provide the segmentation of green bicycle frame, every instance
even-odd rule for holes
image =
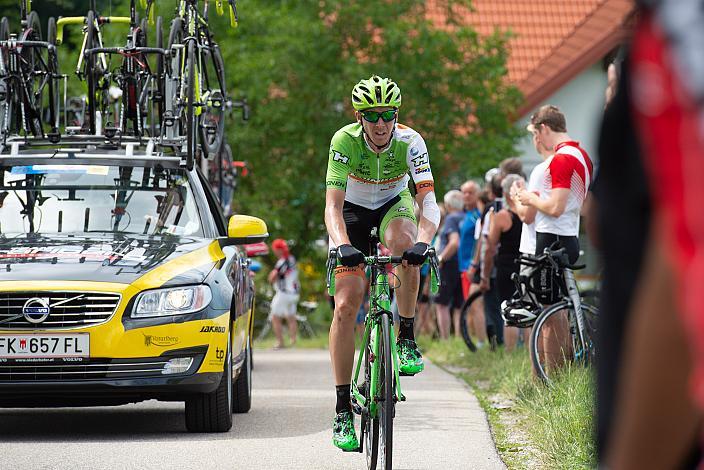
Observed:
[[[365,352],[369,343],[371,356],[370,397],[376,396],[380,385],[380,368],[384,366],[379,359],[382,346],[383,334],[381,323],[382,313],[386,312],[389,317],[389,341],[391,348],[396,388],[394,392],[398,401],[405,401],[405,397],[402,392],[399,377],[399,363],[392,316],[388,278],[386,271],[376,266],[371,267],[373,281],[370,287],[370,308],[365,323],[365,332],[352,383],[352,393],[357,402],[368,409],[370,419],[376,418],[378,409],[376,400],[372,399],[367,403],[365,398],[360,392],[357,385],[363,362],[368,359]],[[369,256],[366,262],[373,262],[374,258]]]
[[[390,293],[387,273],[384,268],[374,265],[376,257],[365,257],[365,263],[371,266],[371,277],[373,281],[370,286],[369,311],[365,320],[365,328],[362,343],[362,347],[358,356],[351,387],[352,394],[357,403],[366,408],[368,412],[369,419],[377,418],[378,408],[377,403],[374,397],[378,395],[381,367],[383,367],[379,360],[383,337],[381,321],[383,312],[389,316],[389,340],[393,364],[395,383],[395,396],[398,401],[405,401],[405,397],[402,392],[399,377],[399,361],[391,310]],[[368,360],[372,361],[368,387],[370,398],[369,402],[360,392],[357,385],[363,363]],[[437,262],[433,251],[427,262],[430,266],[431,293],[437,294],[440,284]],[[337,264],[336,260],[329,258],[327,268],[328,276],[327,280],[328,294],[333,297],[335,293],[335,282],[334,269]],[[366,355],[368,346],[371,358]]]

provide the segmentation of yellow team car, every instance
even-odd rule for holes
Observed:
[[[251,402],[251,335],[254,293],[246,256],[238,245],[260,241],[268,235],[264,221],[253,217],[234,215],[226,224],[217,201],[200,169],[187,170],[177,157],[135,155],[130,149],[121,149],[121,154],[83,146],[77,149],[13,151],[0,157],[0,407],[30,407],[116,405],[150,399],[185,402],[186,428],[193,432],[222,432],[232,428],[232,413],[248,412]]]

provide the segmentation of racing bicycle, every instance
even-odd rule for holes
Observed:
[[[53,138],[57,135],[58,111],[54,97],[59,95],[55,87],[58,74],[58,58],[55,46],[49,42],[42,40],[42,33],[38,14],[32,10],[29,0],[22,0],[20,4],[21,31],[19,35],[11,33],[8,20],[5,16],[0,21],[0,142],[4,144],[9,134],[22,132],[26,135],[45,137],[44,118],[50,125],[49,136]],[[45,96],[49,97],[48,117],[44,112],[43,101]]]
[[[194,164],[198,142],[203,156],[214,155],[220,148],[224,133],[224,115],[227,98],[226,93],[224,71],[224,63],[221,52],[208,27],[209,0],[204,1],[202,13],[198,9],[198,0],[179,0],[176,15],[171,24],[168,42],[171,57],[166,62],[167,79],[165,85],[165,110],[164,121],[166,138],[172,141],[185,135],[186,139],[186,165],[190,170]],[[232,26],[236,26],[236,4],[234,0],[229,1]],[[219,14],[223,13],[222,0],[217,0],[216,5]]]
[[[584,265],[570,265],[564,248],[556,249],[551,248],[545,249],[542,255],[537,256],[522,254],[519,259],[522,264],[533,269],[534,276],[520,276],[515,273],[513,277],[517,287],[517,299],[526,298],[526,292],[539,298],[557,289],[560,297],[558,301],[544,307],[537,312],[530,339],[531,362],[536,375],[548,385],[556,373],[566,361],[589,366],[594,361],[597,353],[595,343],[598,313],[597,308],[582,301],[574,274],[574,270],[583,269]]]
[[[109,87],[110,83],[108,53],[85,53],[104,46],[101,28],[104,24],[112,23],[130,25],[131,17],[104,17],[97,14],[96,4],[95,0],[89,0],[89,10],[85,16],[71,17],[61,17],[56,23],[56,45],[62,45],[64,29],[67,25],[77,25],[83,27],[83,39],[77,63],[75,72],[79,79],[86,82],[88,87],[87,110],[82,131],[92,135],[103,134],[102,117],[107,110],[110,99],[109,94]]]
[[[392,469],[393,431],[393,423],[396,402],[406,400],[402,392],[399,377],[399,360],[396,345],[390,301],[390,287],[385,266],[390,263],[396,265],[402,263],[402,256],[378,256],[378,242],[377,229],[373,228],[370,237],[371,254],[365,258],[365,265],[370,269],[369,304],[369,311],[365,319],[365,327],[362,344],[358,357],[351,386],[353,411],[362,417],[358,452],[365,452],[368,470],[382,469],[388,470]],[[335,292],[334,272],[337,265],[337,249],[330,249],[327,265],[327,278],[328,294],[333,296]],[[431,292],[437,293],[440,281],[438,274],[438,264],[434,249],[430,247],[428,261],[431,268]]]
[[[148,47],[147,38],[148,23],[146,17],[139,21],[134,0],[130,0],[129,30],[126,47],[87,47],[94,44],[88,44],[84,52],[86,62],[91,69],[95,69],[97,55],[118,55],[123,58],[120,67],[112,72],[105,71],[102,77],[92,74],[87,75],[89,94],[89,113],[99,112],[108,116],[108,102],[99,100],[106,93],[94,93],[97,88],[106,89],[113,81],[120,90],[120,105],[115,114],[115,126],[106,125],[104,129],[106,137],[111,138],[116,135],[130,134],[139,138],[148,133],[152,137],[157,137],[163,115],[163,75],[165,50],[162,43],[162,17],[156,18],[155,35],[156,47]],[[151,54],[156,56],[156,67],[153,71],[148,58]],[[96,105],[91,106],[91,100],[98,100]],[[149,128],[144,124],[149,118]],[[132,129],[128,131],[130,124]]]

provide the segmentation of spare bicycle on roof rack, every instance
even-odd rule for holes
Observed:
[[[42,137],[49,136],[54,138],[57,134],[57,102],[51,98],[57,94],[55,78],[58,73],[58,60],[55,46],[49,42],[42,40],[42,33],[38,14],[32,10],[29,0],[21,0],[20,5],[21,31],[12,34],[8,18],[4,17],[0,20],[0,121],[0,139],[4,142],[10,134],[21,134]],[[47,113],[45,114],[42,102],[45,95],[49,96]],[[45,124],[49,124],[49,132],[45,134]]]
[[[188,170],[193,169],[198,158],[204,158],[203,169],[208,173],[209,160],[219,155],[215,168],[220,174],[226,109],[241,108],[244,120],[248,119],[249,109],[246,100],[230,101],[226,89],[223,58],[209,26],[209,1],[179,0],[165,46],[162,17],[155,15],[155,0],[138,0],[146,15],[140,20],[136,0],[129,0],[129,16],[101,16],[96,0],[89,0],[86,15],[48,19],[46,42],[42,37],[39,15],[31,9],[31,0],[20,0],[21,32],[13,35],[7,18],[0,19],[0,153],[18,152],[20,148],[41,148],[95,146],[107,150],[143,147],[150,154],[179,156]],[[80,26],[81,36],[74,74],[87,92],[84,96],[68,97],[70,76],[60,73],[57,49],[67,46],[64,40],[65,29],[72,26]],[[103,33],[105,26],[126,28],[126,42],[121,45],[106,44]],[[236,0],[227,0],[231,27],[237,27]],[[225,0],[215,0],[217,14],[224,14]]]

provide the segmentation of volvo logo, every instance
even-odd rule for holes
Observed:
[[[37,297],[27,300],[22,309],[23,317],[29,322],[33,324],[38,324],[46,320],[50,313],[49,298],[35,298]]]

